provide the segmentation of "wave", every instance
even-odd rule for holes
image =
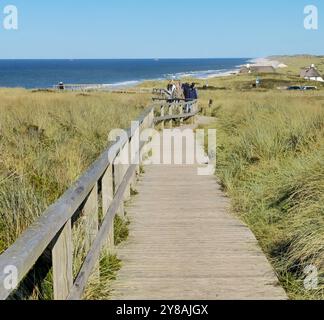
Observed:
[[[167,79],[175,79],[188,78],[192,78],[201,79],[201,80],[213,78],[215,77],[228,76],[235,74],[237,74],[239,70],[238,66],[237,68],[233,69],[224,69],[214,70],[194,71],[184,72],[172,74],[166,74],[165,77]]]
[[[161,77],[157,78],[143,79],[127,81],[113,83],[107,84],[93,85],[93,87],[98,86],[104,89],[111,89],[126,88],[133,87],[142,83],[146,81],[159,81],[175,79],[193,78],[203,80],[207,80],[212,78],[219,77],[230,76],[239,72],[239,67],[230,70],[228,69],[208,70],[183,72],[166,74]],[[88,85],[88,88],[91,88],[92,85]]]
[[[120,87],[131,87],[139,84],[145,80],[133,80],[131,81],[127,81],[119,82],[108,84],[102,84],[103,87],[108,87],[106,88],[113,87],[113,88]]]
[[[99,85],[103,88],[112,89],[122,88],[133,87],[142,83],[146,81],[159,81],[175,79],[193,78],[203,80],[205,80],[217,77],[230,76],[239,72],[239,67],[230,70],[229,69],[209,70],[198,71],[194,71],[175,73],[166,74],[161,77],[157,78],[144,79],[128,81],[112,83],[110,84],[103,84]]]

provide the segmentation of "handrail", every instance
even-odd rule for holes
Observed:
[[[106,238],[106,236],[109,232],[110,226],[114,218],[114,215],[123,200],[123,196],[126,190],[128,184],[134,173],[136,169],[136,165],[132,165],[128,170],[121,185],[118,190],[112,203],[106,214],[105,218],[101,227],[92,246],[80,271],[74,284],[68,297],[68,300],[80,300],[87,284],[87,280],[90,276],[93,269],[100,256],[100,253],[103,248]]]
[[[160,117],[156,117],[154,120],[155,123],[159,123],[159,122],[172,120],[183,119],[187,119],[196,116],[199,112],[200,111],[196,111],[194,112],[188,113],[176,115],[171,115]]]
[[[124,196],[138,167],[130,164],[126,170],[119,169],[115,162],[117,158],[134,136],[137,129],[143,130],[151,127],[155,124],[169,120],[187,119],[196,115],[197,110],[190,114],[173,114],[173,110],[177,108],[181,110],[184,103],[175,103],[167,104],[163,103],[161,107],[161,117],[153,118],[156,107],[155,103],[152,107],[146,109],[143,114],[137,120],[139,128],[127,129],[127,137],[120,137],[118,141],[109,145],[106,149],[81,177],[52,205],[48,208],[40,218],[22,234],[20,238],[0,256],[0,300],[6,299],[14,292],[16,288],[5,288],[4,284],[8,276],[4,271],[9,266],[14,266],[18,272],[17,283],[21,283],[47,249],[51,249],[55,278],[54,295],[55,299],[80,299],[83,293],[91,272],[99,258],[101,250],[105,244],[113,226],[113,219],[124,200]],[[76,280],[73,282],[72,271],[71,234],[72,230],[71,221],[76,214],[82,208],[88,215],[97,215],[97,217],[90,217],[98,220],[98,212],[92,212],[98,205],[98,183],[106,177],[107,188],[112,190],[115,184],[115,190],[108,206],[106,193],[102,198],[107,202],[103,205],[104,212],[104,219],[101,226],[96,229],[96,234],[90,246],[86,259]],[[169,115],[166,120],[162,115],[167,107]],[[144,147],[143,141],[138,152]],[[191,106],[196,107],[196,100]],[[61,272],[66,273],[62,277]]]

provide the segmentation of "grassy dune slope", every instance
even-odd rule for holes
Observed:
[[[273,57],[273,59],[278,60],[288,66],[288,68],[282,69],[282,73],[293,75],[298,74],[302,68],[308,67],[312,64],[315,64],[321,74],[324,76],[324,57],[322,56],[317,56],[317,57],[309,55],[301,55],[297,56],[277,56]]]
[[[96,158],[108,143],[108,134],[111,129],[129,127],[131,121],[140,114],[150,101],[150,97],[145,95],[119,95],[107,93],[91,93],[87,94],[69,93],[35,92],[17,89],[0,89],[0,233],[0,253],[10,246],[28,226],[80,176]],[[93,278],[86,294],[86,298],[105,298],[109,293],[108,280],[114,277],[114,271],[118,269],[120,262],[114,257],[103,255],[101,263],[102,268],[101,281],[97,278]],[[77,225],[74,229],[74,256],[75,276],[84,258],[84,238],[82,234],[82,225]],[[51,271],[39,288],[33,292],[32,299],[52,299]],[[125,227],[120,222],[118,231],[123,236]],[[25,298],[24,286],[16,298]]]
[[[0,253],[13,242],[26,227],[43,211],[46,206],[56,200],[89,165],[94,160],[107,144],[108,133],[112,128],[129,127],[131,120],[137,117],[149,100],[148,96],[125,96],[106,93],[92,93],[87,95],[74,93],[46,93],[17,90],[1,89],[0,94],[0,150],[1,154],[0,161]]]
[[[320,279],[324,277],[324,124],[324,88],[319,84],[320,90],[315,92],[291,92],[274,89],[284,83],[305,82],[297,77],[289,74],[261,75],[263,82],[261,89],[252,89],[251,84],[255,81],[255,76],[241,76],[210,80],[209,85],[227,90],[208,90],[199,92],[204,114],[215,116],[215,124],[218,129],[218,159],[217,174],[225,190],[231,198],[234,211],[250,226],[274,266],[283,285],[292,299],[324,299],[324,286]],[[307,291],[304,287],[305,269],[310,265],[315,266],[319,274],[319,283],[317,289]],[[207,107],[210,99],[214,100],[212,108]]]

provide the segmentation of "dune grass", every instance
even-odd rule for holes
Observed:
[[[277,60],[287,65],[288,67],[281,70],[282,73],[294,75],[292,74],[299,74],[300,70],[303,68],[308,67],[312,64],[316,64],[315,65],[321,74],[324,75],[324,56],[301,55],[296,55],[298,56],[275,56],[270,58],[276,60]]]
[[[232,89],[224,91],[209,90],[200,92],[203,114],[215,116],[215,124],[211,126],[218,129],[217,175],[224,189],[231,198],[234,212],[249,225],[274,267],[283,285],[291,299],[324,299],[324,210],[324,90],[313,92],[288,92],[264,87],[258,90],[248,88],[254,77],[238,76],[231,85],[244,86],[246,90]],[[305,268],[311,265],[317,268],[319,283],[317,289],[306,290],[304,286]],[[218,79],[211,81],[216,86],[227,86],[231,79]],[[289,81],[289,76],[280,76],[274,79],[274,88],[283,79]],[[213,104],[210,109],[207,102],[213,99]],[[273,75],[266,75],[262,78],[273,78]]]
[[[108,143],[108,134],[111,129],[129,127],[131,122],[140,114],[150,101],[150,95],[125,95],[109,93],[72,93],[34,92],[21,89],[0,89],[0,247],[0,254],[6,249],[20,236],[22,232],[36,220],[48,206],[54,202],[88,167],[96,158]],[[109,284],[120,264],[119,260],[114,255],[104,254],[101,259],[100,265],[101,274],[91,278],[85,297],[89,299],[96,298],[107,299],[109,292]],[[33,291],[27,293],[28,281],[21,291],[14,298],[52,299],[52,275],[50,270],[46,275],[44,280],[39,283]],[[73,227],[74,248],[74,275],[76,275],[85,257],[84,240],[82,233],[83,227],[79,224]],[[115,234],[116,240],[120,243],[128,236],[127,222],[119,219],[115,221],[117,226]],[[35,275],[34,280],[45,275]],[[43,261],[45,266],[48,261]]]

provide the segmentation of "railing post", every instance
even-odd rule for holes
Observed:
[[[137,142],[139,143],[134,144],[133,141],[138,138],[133,136],[130,140],[130,142],[129,147],[130,145],[129,152],[129,161],[130,166],[135,165],[135,169],[132,177],[130,183],[130,188],[134,190],[135,186],[137,182],[137,176],[139,175],[140,171],[139,154],[140,150],[139,149],[140,145],[140,141]],[[138,128],[134,134],[135,135],[141,134],[140,133],[140,128]],[[132,149],[135,148],[137,149]]]
[[[163,117],[165,116],[165,105],[162,105],[160,110],[162,111],[160,113],[162,118]],[[164,130],[165,124],[164,126],[165,122],[163,120],[161,123],[161,129]]]
[[[71,218],[63,228],[60,233],[53,246],[52,251],[53,275],[53,282],[54,300],[65,300],[68,296],[73,285],[73,260],[72,237],[72,229]]]
[[[155,125],[154,120],[155,114],[155,110],[153,107],[152,109],[149,116],[150,122],[150,128],[154,129]]]
[[[99,227],[98,203],[98,183],[96,183],[88,197],[83,207],[82,212],[84,217],[85,239],[85,250],[87,254],[91,247],[98,233]],[[93,272],[93,274],[99,277],[100,275],[100,265],[99,260]]]
[[[179,114],[182,115],[183,113],[183,109],[184,109],[182,104],[180,104],[179,107]],[[183,126],[184,119],[182,118],[180,118],[180,126]]]
[[[123,175],[122,172],[122,165],[120,164],[121,160],[121,151],[118,156],[115,159],[113,164],[113,168],[114,186],[114,194],[115,196],[117,192],[119,187],[121,184]],[[124,203],[122,202],[119,208],[117,213],[120,217],[124,218],[125,216]]]
[[[169,107],[169,115],[172,116],[173,114],[173,104],[170,104]],[[169,126],[170,129],[174,128],[173,127],[173,121],[174,120],[170,119]]]
[[[84,205],[82,212],[84,217],[85,229],[85,247],[87,253],[91,247],[94,240],[95,239],[98,232],[99,225],[98,208],[98,185],[97,182],[88,197]]]
[[[129,164],[130,160],[129,161],[130,155],[130,151],[129,153],[130,148],[129,147],[129,143],[126,143],[121,152],[121,156],[122,162],[121,167],[122,171],[122,175],[121,182],[123,181],[124,177],[127,172],[129,168]],[[125,201],[128,201],[130,199],[131,193],[130,185],[129,183],[125,191],[124,197]]]
[[[114,195],[113,184],[113,167],[111,164],[106,171],[102,179],[102,203],[103,217],[104,219],[108,211],[109,207],[113,200]],[[112,219],[112,223],[107,239],[106,251],[109,253],[114,251],[114,219]]]
[[[134,187],[137,182],[137,177],[140,173],[140,137],[142,126],[142,124],[138,124],[138,126],[135,131],[134,131],[129,143],[129,157],[130,165],[136,165],[136,167],[131,183],[131,187]]]
[[[198,103],[199,102],[195,101],[192,106],[192,112],[197,112],[198,110]],[[192,117],[192,124],[194,125],[196,123],[197,117],[196,115]]]

